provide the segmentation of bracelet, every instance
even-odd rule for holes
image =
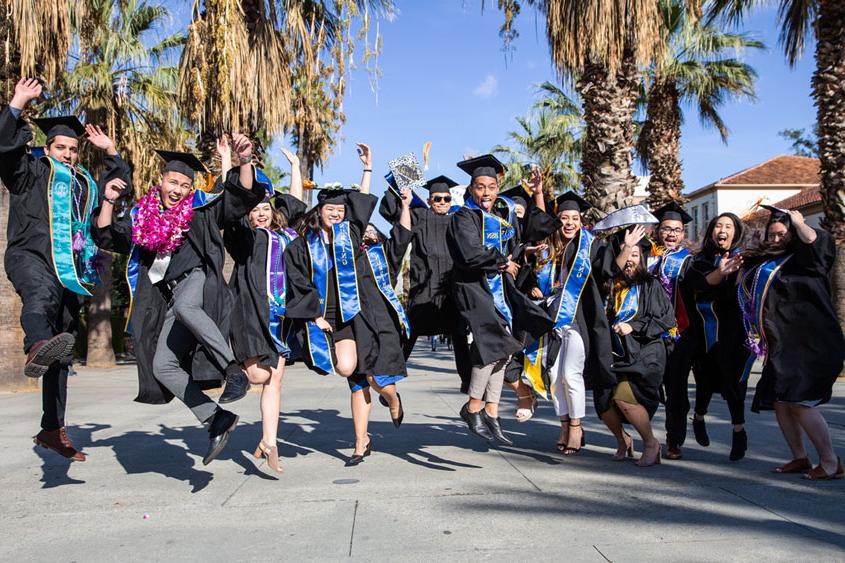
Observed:
[[[109,204],[114,205],[116,200],[115,199],[111,199],[107,198],[104,197],[104,201],[108,202]]]
[[[365,169],[367,168],[363,169],[363,172],[368,172],[372,173],[372,169]]]
[[[242,165],[248,164],[252,162],[252,156],[247,157],[245,158],[240,155],[238,155],[238,159],[241,166]]]

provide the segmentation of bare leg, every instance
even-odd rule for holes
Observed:
[[[791,405],[780,402],[775,402],[774,407],[776,418],[783,435],[792,454],[792,459],[800,459],[808,457],[806,450],[803,443],[801,427],[797,418]]]
[[[351,395],[351,407],[355,437],[355,446],[354,453],[359,455],[363,454],[369,442],[367,430],[372,405],[370,396],[369,387],[364,389],[352,392]]]
[[[485,406],[485,410],[489,416],[494,418],[498,418],[499,408],[499,403],[486,402]]]
[[[816,408],[804,407],[795,405],[791,407],[796,418],[814,446],[820,458],[820,464],[827,474],[836,472],[837,467],[837,457],[835,453],[829,431],[828,425],[821,412]]]
[[[373,390],[379,393],[388,403],[390,413],[392,418],[397,418],[400,413],[400,404],[397,390],[395,385],[388,385],[384,387],[380,387],[372,376],[368,374],[367,380]]]
[[[345,339],[335,343],[335,352],[337,359],[335,367],[336,373],[342,377],[349,377],[354,374],[357,367],[357,350],[355,341],[351,339]]]
[[[285,367],[285,359],[280,357],[278,365],[273,371],[269,381],[263,386],[261,396],[261,411],[262,419],[263,439],[266,444],[273,447],[277,444],[277,440],[281,402],[282,385]]]
[[[613,434],[617,441],[617,451],[612,458],[616,459],[624,459],[630,441],[626,441],[626,434],[622,424],[622,420],[616,407],[613,406],[609,409],[601,414],[601,419]]]
[[[625,417],[634,427],[643,440],[643,452],[639,461],[644,464],[650,464],[654,462],[659,452],[660,445],[654,436],[649,417],[645,408],[640,405],[634,405],[621,401],[615,400],[617,407],[624,413]]]

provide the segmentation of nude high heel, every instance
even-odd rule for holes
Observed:
[[[281,466],[278,454],[278,450],[277,446],[267,446],[262,440],[258,445],[253,455],[257,459],[265,458],[268,466],[270,468],[275,472],[280,474],[284,472]]]

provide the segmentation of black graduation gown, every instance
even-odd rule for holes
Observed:
[[[403,332],[396,314],[378,289],[362,240],[362,235],[368,224],[377,200],[376,196],[354,192],[347,195],[346,216],[350,223],[350,230],[357,275],[360,308],[361,312],[351,321],[355,339],[358,362],[355,375],[406,375],[406,367],[402,349]],[[306,238],[298,237],[286,248],[285,261],[287,280],[286,316],[294,321],[293,328],[303,359],[310,368],[314,369],[307,348],[305,333],[305,322],[314,320],[322,315],[318,292],[311,279],[311,267]],[[394,284],[412,233],[398,224],[391,230],[391,238],[383,244],[391,275],[391,282]]]
[[[453,260],[447,245],[446,235],[451,219],[451,215],[439,215],[428,208],[415,208],[411,210],[412,222],[412,231],[407,315],[413,331],[415,335],[424,336],[451,333],[457,320],[457,311],[451,297],[451,274],[453,267]],[[391,224],[397,224],[401,213],[401,199],[389,189],[380,202],[379,213]]]
[[[305,203],[293,196],[287,193],[279,193],[274,196],[273,201],[273,206],[281,212],[285,217],[289,226],[293,226],[307,211],[307,207]]]
[[[482,216],[481,211],[463,207],[452,216],[447,235],[448,245],[454,261],[453,280],[453,299],[462,318],[469,327],[473,339],[470,351],[473,365],[484,366],[518,353],[552,329],[554,323],[545,311],[517,289],[513,279],[508,275],[504,275],[506,296],[513,314],[513,331],[497,310],[486,279],[488,273],[499,272],[498,267],[507,262],[507,257],[495,249],[484,247]],[[506,249],[508,254],[518,255],[520,244],[517,235],[508,241]]]
[[[795,239],[793,256],[785,263],[771,284],[765,304],[764,326],[768,347],[768,355],[752,404],[752,412],[772,409],[775,401],[797,402],[806,401],[828,402],[832,394],[832,388],[842,369],[845,358],[845,340],[831,300],[829,276],[836,253],[834,241],[827,231],[816,229],[817,238],[811,245]]]
[[[636,399],[647,411],[652,418],[659,404],[660,391],[667,355],[667,346],[662,335],[674,326],[675,322],[673,309],[661,285],[656,279],[651,278],[641,284],[638,309],[634,318],[628,322],[633,330],[629,335],[620,336],[624,352],[622,356],[615,356],[611,369],[617,381],[623,378],[628,381]],[[602,414],[612,406],[613,389],[604,389],[594,393],[595,405],[598,413]]]
[[[252,229],[246,217],[237,223],[228,226],[224,232],[224,241],[226,249],[235,262],[229,285],[234,297],[234,302],[230,316],[230,338],[233,352],[237,362],[242,363],[254,357],[259,365],[274,369],[278,364],[279,354],[269,328],[270,314],[267,290],[267,257],[269,241],[269,232],[263,229]],[[284,326],[289,329],[289,321]]]
[[[182,244],[189,244],[201,259],[206,277],[203,293],[203,309],[225,335],[229,334],[229,321],[234,299],[222,275],[225,250],[221,230],[227,226],[237,223],[265,198],[264,188],[255,182],[251,190],[247,190],[239,183],[239,169],[233,169],[228,175],[222,189],[222,194],[210,203],[194,210],[188,234]],[[152,367],[158,339],[168,307],[167,297],[158,286],[151,284],[148,273],[156,253],[141,249],[138,278],[130,318],[138,370],[139,392],[136,401],[149,404],[161,404],[169,402],[174,396],[155,379]],[[101,248],[124,254],[130,254],[132,250],[132,225],[131,216],[128,208],[123,214],[114,216],[112,226],[102,229],[92,227],[95,239]],[[193,354],[186,358],[183,367],[203,388],[219,386],[224,377],[225,366],[217,366],[210,355],[199,343]],[[100,211],[95,210],[95,218]]]
[[[31,129],[25,120],[16,118],[7,106],[0,113],[0,179],[10,192],[7,232],[7,244],[4,261],[6,273],[12,283],[19,292],[29,286],[58,282],[53,263],[48,196],[50,168],[42,159],[34,157],[27,152],[27,145],[32,138]],[[83,201],[85,195],[98,198],[97,204],[106,183],[117,176],[129,182],[131,175],[129,167],[119,156],[106,156],[104,170],[98,180],[98,194],[82,194]],[[65,290],[69,304],[61,326],[55,327],[59,333],[75,325],[78,314],[79,301],[77,295]]]

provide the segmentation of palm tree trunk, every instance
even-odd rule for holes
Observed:
[[[651,175],[648,188],[649,194],[647,201],[652,209],[656,209],[663,205],[672,201],[681,201],[683,186],[679,154],[681,130],[681,117],[679,103],[679,95],[676,83],[672,81],[658,81],[653,84],[648,93],[647,120],[642,132],[645,137],[647,164]]]
[[[632,173],[632,152],[634,128],[633,119],[637,96],[639,73],[632,53],[627,51],[617,72],[611,75],[605,66],[589,63],[575,85],[583,101],[583,112],[586,128],[582,144],[582,180],[585,199],[600,211],[609,212],[630,204],[633,196],[636,180]]]
[[[825,214],[823,225],[831,232],[836,243],[836,255],[832,275],[834,304],[841,324],[845,331],[845,4],[838,0],[819,0],[817,18],[815,23],[816,43],[816,69],[812,78],[813,94],[817,108],[817,117],[822,196]]]
[[[24,376],[23,331],[20,324],[21,302],[19,297],[7,278],[3,263],[7,242],[7,227],[9,212],[9,192],[4,186],[0,186],[0,391],[29,390],[38,390],[38,381]]]
[[[91,367],[106,368],[115,366],[115,356],[112,343],[111,304],[112,255],[107,252],[101,252],[101,283],[94,288],[87,307],[87,345],[86,366]]]

